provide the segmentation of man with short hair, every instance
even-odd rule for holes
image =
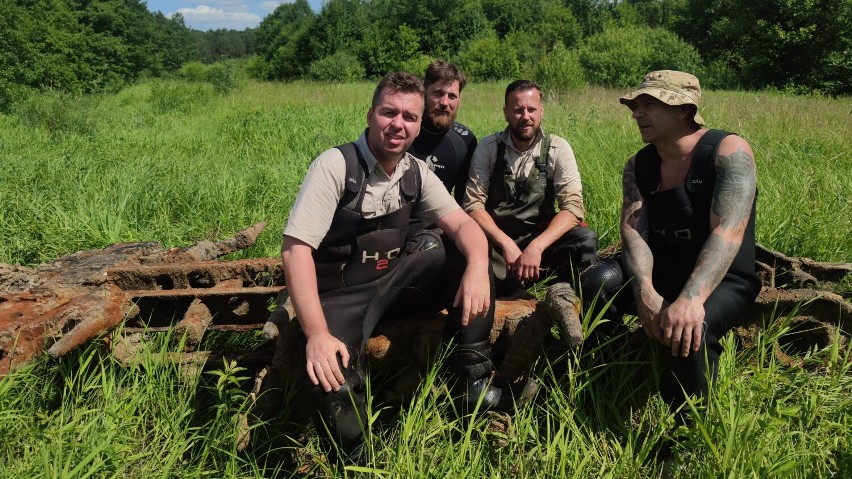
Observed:
[[[464,195],[465,186],[473,152],[477,144],[476,136],[465,126],[455,121],[461,101],[461,95],[467,81],[466,76],[455,64],[442,60],[436,60],[427,67],[424,77],[425,97],[425,106],[420,133],[409,149],[409,153],[428,164],[430,169],[440,178],[448,191],[452,192],[457,202],[461,205]]]
[[[630,110],[646,146],[628,160],[623,172],[623,202],[621,220],[622,255],[618,258],[601,261],[583,274],[583,288],[587,299],[599,293],[596,303],[601,305],[613,300],[605,315],[610,321],[620,322],[622,314],[636,311],[645,334],[666,349],[668,360],[660,380],[660,394],[673,410],[679,408],[688,396],[704,397],[709,392],[708,371],[712,382],[722,349],[720,341],[755,300],[761,285],[755,270],[754,220],[756,197],[756,175],[752,149],[742,137],[723,131],[707,129],[698,109],[701,91],[698,79],[689,73],[665,70],[648,73],[636,91],[619,98]],[[625,280],[629,280],[633,294],[617,294]]]
[[[455,285],[449,296],[431,298],[436,309],[449,309],[445,338],[455,346],[446,364],[463,404],[474,403],[482,396],[482,410],[495,406],[501,393],[489,383],[493,369],[489,339],[494,309],[493,281],[489,273],[487,241],[478,226],[457,204],[427,166],[406,153],[419,131],[424,102],[422,81],[413,75],[400,72],[386,75],[376,88],[367,116],[368,127],[356,142],[325,151],[312,163],[295,201],[284,234],[282,255],[288,291],[306,339],[306,370],[316,395],[319,417],[318,432],[327,428],[344,456],[355,457],[362,452],[365,418],[364,347],[373,329],[387,311],[404,312],[407,304],[423,304],[422,296],[445,290],[447,282]],[[412,216],[441,228],[451,240],[445,247],[408,255],[405,250],[406,229]]]
[[[507,129],[484,138],[474,151],[464,203],[465,209],[484,231],[492,246],[491,258],[500,295],[510,294],[521,287],[555,274],[557,281],[573,283],[579,272],[595,262],[597,236],[583,221],[584,213],[581,181],[573,150],[565,139],[542,131],[543,104],[541,88],[530,80],[518,80],[508,85],[505,92],[503,113],[508,124]]]

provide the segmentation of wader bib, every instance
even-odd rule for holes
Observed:
[[[318,288],[320,293],[343,287],[364,284],[377,280],[395,267],[404,251],[407,227],[413,210],[419,200],[422,181],[418,167],[413,166],[404,173],[399,185],[404,202],[400,209],[392,213],[372,218],[363,218],[362,205],[369,173],[366,164],[354,142],[336,147],[343,153],[346,164],[345,189],[326,236],[313,254],[317,274]]]
[[[699,253],[711,231],[709,221],[716,179],[715,158],[718,147],[723,138],[732,133],[719,130],[708,130],[700,139],[692,158],[689,171],[683,185],[664,191],[659,191],[661,159],[654,145],[648,145],[636,154],[636,185],[648,204],[649,229],[651,236],[649,244],[654,258],[653,283],[660,293],[669,301],[673,301],[687,281],[697,260]],[[754,231],[756,194],[741,246],[727,273],[747,281],[759,290],[760,284],[755,268],[755,238]]]
[[[505,158],[506,144],[502,141],[498,142],[496,161],[492,174],[485,208],[499,228],[517,243],[522,241],[539,229],[543,230],[555,215],[555,192],[552,178],[547,178],[547,166],[550,144],[550,134],[545,134],[541,141],[540,155],[532,157],[535,163],[525,181],[511,181],[511,173],[508,168]]]

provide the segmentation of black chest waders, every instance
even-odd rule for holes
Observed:
[[[702,136],[695,149],[687,176],[683,184],[670,190],[659,191],[661,159],[654,145],[648,145],[636,154],[636,180],[639,191],[646,200],[649,220],[650,246],[654,259],[653,281],[656,288],[669,301],[673,301],[690,276],[702,248],[710,234],[710,216],[716,179],[715,159],[719,144],[730,132],[710,129]],[[754,223],[757,195],[755,195],[748,224],[743,239],[742,246],[727,272],[759,286],[760,282],[755,273]]]
[[[407,229],[411,215],[419,199],[422,181],[418,168],[412,166],[404,173],[399,185],[403,203],[402,207],[393,213],[372,218],[363,218],[362,205],[367,183],[366,164],[354,143],[338,146],[346,161],[345,190],[331,223],[328,233],[314,253],[319,291],[323,292],[343,287],[364,284],[377,280],[392,270],[398,263],[404,252]]]

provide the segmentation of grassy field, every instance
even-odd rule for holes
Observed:
[[[692,412],[693,427],[679,428],[655,393],[655,351],[646,346],[638,350],[617,341],[536,366],[544,387],[536,401],[517,411],[506,431],[489,430],[485,416],[467,424],[448,415],[449,401],[429,387],[435,374],[428,375],[421,390],[405,408],[372,403],[375,419],[369,468],[345,470],[322,460],[314,437],[295,437],[299,394],[292,393],[273,422],[259,427],[249,451],[235,451],[235,419],[243,407],[242,371],[227,368],[203,375],[150,361],[128,370],[98,355],[97,344],[59,362],[37,362],[0,379],[0,477],[20,478],[153,477],[285,477],[305,474],[299,464],[314,463],[307,475],[374,477],[852,477],[852,375],[849,348],[809,352],[801,367],[780,367],[772,351],[774,339],[786,331],[785,318],[778,318],[752,349],[730,347],[723,357],[718,386],[705,411]],[[216,95],[209,85],[158,80],[134,86],[113,95],[72,99],[48,93],[18,106],[16,113],[0,116],[0,262],[35,265],[68,253],[123,241],[157,241],[172,247],[227,236],[259,220],[270,223],[257,244],[241,256],[277,256],[287,213],[310,161],[318,152],[355,138],[363,128],[373,84],[340,85],[247,83],[227,96]],[[701,111],[710,126],[736,131],[752,144],[758,167],[757,241],[785,253],[828,261],[852,261],[852,157],[849,138],[852,99],[801,98],[769,93],[707,92]],[[588,220],[607,246],[617,240],[621,166],[641,144],[628,110],[617,102],[620,91],[594,89],[546,94],[544,128],[568,139],[575,149],[584,183]],[[460,117],[480,138],[502,128],[502,84],[478,84],[466,88]],[[672,443],[680,461],[663,466],[653,459],[654,447],[663,440]]]

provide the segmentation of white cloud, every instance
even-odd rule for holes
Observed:
[[[265,12],[271,12],[275,10],[278,6],[284,3],[293,3],[293,0],[270,0],[268,1],[264,1],[259,4],[259,9]]]
[[[183,8],[176,10],[182,14],[187,24],[202,25],[207,28],[214,29],[218,28],[241,29],[257,26],[262,19],[259,15],[245,11],[227,11],[220,8],[215,8],[205,5],[199,5],[193,8]],[[224,3],[228,0],[221,0],[217,3]],[[246,5],[241,6],[247,9]]]

